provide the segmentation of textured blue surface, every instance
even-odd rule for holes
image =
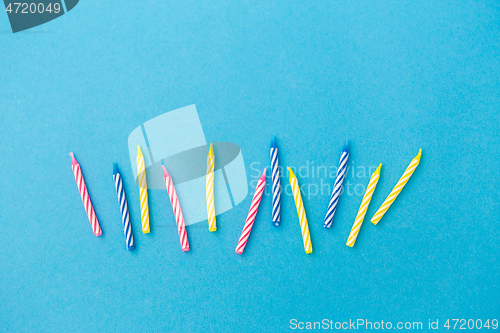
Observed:
[[[451,318],[491,319],[500,313],[499,211],[500,5],[496,0],[464,1],[325,1],[313,4],[306,1],[196,1],[138,2],[81,1],[70,13],[32,30],[12,35],[6,14],[0,14],[2,61],[0,76],[0,188],[2,247],[0,254],[0,330],[8,332],[184,331],[271,332],[288,330],[290,319],[347,321],[362,318],[374,321],[423,321]],[[127,137],[134,128],[159,114],[195,103],[207,142],[233,142],[241,146],[251,186],[269,162],[269,137],[276,134],[282,166],[304,167],[298,177],[304,191],[326,193],[304,196],[315,253],[304,254],[298,220],[286,177],[282,178],[283,188],[281,226],[270,225],[271,201],[269,184],[243,256],[233,253],[254,191],[237,207],[218,217],[218,232],[210,234],[202,223],[188,227],[191,252],[181,253],[174,217],[165,192],[150,193],[151,234],[141,235],[139,199],[128,156]],[[335,167],[345,138],[350,140],[349,171],[332,230],[322,226],[334,178],[318,177],[317,166]],[[357,184],[367,184],[370,174],[361,167],[375,167],[384,162],[381,178],[354,249],[344,245],[363,195]],[[115,161],[123,173],[136,242],[135,251],[125,250],[120,214],[110,170]],[[104,236],[94,237],[79,197],[67,155],[72,150],[78,157]],[[377,227],[368,222],[420,148],[424,149],[421,165]]]

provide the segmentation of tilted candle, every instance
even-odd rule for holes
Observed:
[[[145,164],[144,157],[141,150],[140,146],[138,146],[137,161],[137,167],[139,183],[140,193],[141,220],[142,224],[142,229],[143,233],[149,233],[150,231],[149,211],[147,185]]]
[[[372,218],[371,222],[376,225],[381,219],[395,200],[414,172],[416,168],[420,162],[421,154],[422,150],[420,149],[418,154],[411,162],[395,186],[387,198]]]
[[[380,172],[382,164],[380,164],[376,171],[372,175],[370,179],[359,209],[357,214],[352,228],[346,244],[350,247],[353,247],[358,235],[361,226],[363,222],[365,216],[372,197],[380,177]]]
[[[289,178],[293,193],[294,199],[296,206],[299,219],[304,246],[305,252],[309,254],[313,252],[311,239],[309,231],[307,219],[302,199],[300,192],[300,188],[296,177],[291,168],[288,168],[289,174]]]

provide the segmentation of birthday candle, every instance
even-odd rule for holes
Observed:
[[[278,155],[278,149],[274,137],[273,138],[271,143],[270,152],[271,163],[272,175],[272,206],[273,204],[272,211],[272,221],[275,226],[279,226],[280,222],[280,200],[281,192],[280,177]]]
[[[337,172],[336,178],[330,200],[328,208],[325,219],[324,226],[326,228],[330,228],[332,224],[334,215],[335,214],[343,182],[345,178],[349,154],[348,145],[346,141],[346,143],[340,157],[339,166]]]
[[[140,193],[141,218],[142,225],[142,229],[143,233],[150,233],[149,213],[148,202],[148,198],[147,185],[145,164],[143,155],[140,146],[138,146],[137,161],[137,168],[139,181]]]
[[[406,184],[418,165],[420,161],[421,155],[422,150],[420,149],[418,154],[411,162],[395,186],[389,195],[375,214],[372,218],[371,222],[376,225],[381,219],[395,200],[403,188]]]
[[[293,193],[294,199],[296,206],[300,224],[301,230],[304,246],[305,252],[309,254],[313,252],[311,239],[310,236],[307,219],[302,199],[300,192],[300,188],[296,177],[293,172],[291,168],[288,168],[289,174],[289,178]]]
[[[247,218],[242,232],[237,245],[235,253],[242,254],[244,250],[246,245],[252,228],[258,211],[259,206],[265,186],[266,182],[266,169],[264,169],[263,173],[259,179],[256,188]]]
[[[124,229],[124,233],[126,241],[127,250],[131,250],[135,249],[134,239],[133,236],[128,207],[122,179],[120,172],[118,170],[117,165],[113,163],[113,178],[115,185],[116,190],[122,218],[122,222]]]
[[[380,177],[380,172],[382,164],[380,164],[376,171],[372,175],[370,179],[359,209],[352,228],[346,244],[348,247],[353,247],[365,216],[373,194]]]
[[[72,168],[77,185],[81,196],[82,200],[84,206],[95,236],[99,236],[102,235],[102,232],[89,196],[87,189],[81,170],[79,163],[76,160],[73,153],[68,153],[71,157],[72,161]]]
[[[176,220],[182,251],[186,252],[190,250],[185,223],[180,205],[175,188],[173,184],[173,181],[170,175],[164,166],[162,166],[164,175],[164,179],[168,194],[169,195],[173,210]]]
[[[212,142],[211,142],[209,152],[207,158],[207,162],[206,185],[206,197],[207,211],[208,219],[209,231],[212,232],[217,230],[216,223],[215,211],[214,198],[214,169],[215,161]]]

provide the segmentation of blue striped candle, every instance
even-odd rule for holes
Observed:
[[[325,219],[324,226],[326,229],[331,227],[338,202],[343,182],[345,178],[347,167],[348,156],[349,156],[348,144],[347,141],[341,154],[339,165],[333,190],[331,196],[328,208]]]
[[[116,164],[113,164],[113,177],[120,207],[122,218],[122,222],[124,229],[124,233],[126,241],[127,250],[131,250],[135,249],[134,239],[133,238],[132,227],[130,221],[130,217],[127,203],[121,175],[117,168]]]
[[[280,198],[281,194],[280,175],[279,169],[278,150],[274,137],[273,136],[271,143],[270,152],[272,175],[272,196],[273,194],[272,203],[273,207],[272,208],[272,221],[275,226],[279,226],[280,222]]]

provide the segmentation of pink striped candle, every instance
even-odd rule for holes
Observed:
[[[84,179],[81,170],[80,166],[76,160],[73,153],[69,153],[72,159],[72,168],[75,178],[82,200],[84,206],[92,228],[96,237],[102,235],[102,232],[90,199]]]
[[[258,182],[256,188],[249,212],[241,235],[239,239],[237,247],[235,252],[238,254],[242,254],[244,250],[246,245],[252,228],[256,217],[261,199],[265,188],[266,180],[266,169],[264,169],[263,173]]]
[[[182,251],[186,252],[190,250],[185,223],[180,205],[175,188],[173,184],[173,181],[170,175],[164,166],[162,166],[164,174],[164,179],[166,187],[168,192],[176,220]]]

